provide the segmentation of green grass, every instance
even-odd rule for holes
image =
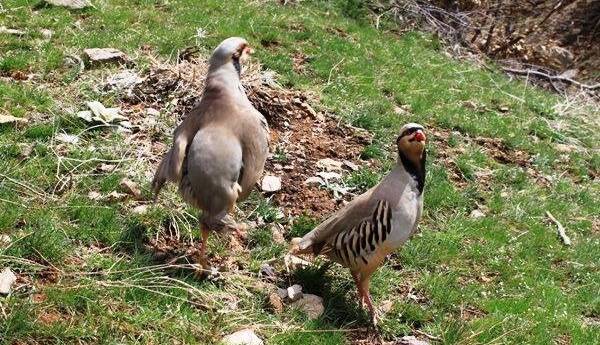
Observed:
[[[374,185],[393,163],[393,140],[403,122],[420,122],[427,128],[451,131],[448,147],[462,150],[450,158],[464,179],[459,186],[451,178],[450,167],[440,159],[444,146],[430,134],[425,209],[420,231],[403,249],[394,254],[373,278],[372,291],[377,306],[390,301],[391,309],[382,317],[381,336],[390,341],[419,330],[437,336],[443,344],[548,344],[564,338],[574,345],[600,343],[599,187],[595,177],[600,169],[598,111],[591,105],[566,113],[560,110],[561,98],[475,65],[447,57],[440,42],[425,33],[411,32],[401,35],[372,26],[361,1],[305,1],[284,7],[276,2],[112,0],[94,2],[95,8],[71,11],[26,0],[6,0],[0,9],[0,23],[28,32],[22,37],[0,34],[0,113],[30,119],[28,124],[0,125],[0,234],[11,236],[10,245],[0,244],[0,267],[9,266],[23,279],[22,288],[0,301],[0,343],[126,343],[216,343],[225,334],[250,326],[269,344],[345,344],[366,336],[353,330],[368,326],[368,316],[357,306],[354,286],[348,273],[337,265],[294,271],[279,286],[300,282],[305,291],[324,297],[326,312],[314,321],[290,307],[281,314],[270,313],[267,303],[269,291],[256,277],[262,262],[285,254],[286,246],[272,243],[270,225],[282,223],[288,240],[308,232],[321,220],[304,216],[288,221],[272,201],[256,194],[239,207],[258,226],[249,231],[246,248],[231,254],[224,238],[212,238],[209,250],[213,256],[232,257],[240,269],[224,273],[220,281],[200,281],[185,269],[146,271],[156,262],[141,240],[171,228],[185,246],[200,241],[195,210],[185,206],[172,187],[145,214],[133,214],[137,201],[91,200],[86,195],[94,190],[105,195],[118,189],[123,176],[138,182],[148,197],[148,173],[155,167],[136,160],[136,148],[123,143],[127,136],[102,129],[86,130],[87,124],[73,116],[89,100],[101,100],[106,106],[119,104],[116,94],[100,90],[94,82],[117,70],[115,66],[96,67],[77,75],[75,68],[62,62],[67,56],[91,47],[115,47],[133,57],[140,71],[150,64],[141,47],[146,47],[161,60],[173,59],[177,51],[196,44],[205,55],[224,38],[235,35],[248,38],[264,68],[276,71],[283,86],[315,93],[321,101],[313,106],[374,133],[374,142],[363,150],[362,158],[373,163],[347,176],[345,182],[360,192]],[[511,150],[520,150],[529,156],[534,175],[515,164],[497,162],[469,139],[478,136],[501,139]],[[571,247],[562,245],[554,227],[544,214],[549,210],[566,228],[574,243]],[[81,134],[77,145],[63,145],[54,139],[60,133]],[[309,57],[301,73],[294,70],[292,56],[297,52]],[[164,133],[156,134],[167,139],[175,114],[166,112]],[[17,72],[35,75],[30,81],[15,81],[7,77]],[[468,215],[479,206],[486,206],[485,217],[474,219]],[[578,151],[561,152],[556,145],[576,143]],[[97,170],[101,162],[117,165],[114,173]],[[288,162],[284,151],[275,151],[275,162]],[[45,39],[39,29],[52,29],[53,37]],[[70,188],[59,188],[69,175],[73,179]],[[485,181],[477,176],[483,169],[492,171]],[[209,33],[204,39],[196,37],[198,27]],[[22,157],[23,148],[31,147],[29,157]],[[408,110],[398,115],[396,107]]]

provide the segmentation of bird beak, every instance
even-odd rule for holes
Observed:
[[[423,131],[419,130],[417,131],[416,131],[413,138],[415,140],[419,142],[424,142],[426,139],[426,137]]]

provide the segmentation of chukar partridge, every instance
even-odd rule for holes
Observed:
[[[373,318],[373,323],[378,322],[369,291],[369,283],[371,275],[383,262],[386,256],[404,244],[417,229],[417,225],[421,217],[423,205],[423,194],[425,178],[425,162],[426,158],[424,129],[421,125],[410,123],[403,126],[396,141],[399,156],[395,167],[379,184],[356,198],[301,239],[295,239],[291,251],[295,254],[311,253],[325,255],[334,261],[349,268],[357,286],[361,305],[366,304]]]
[[[240,231],[241,225],[236,223],[229,214],[237,201],[245,199],[261,175],[268,152],[268,125],[263,115],[255,109],[248,99],[240,80],[241,64],[252,51],[244,39],[233,37],[225,40],[215,49],[209,61],[209,68],[202,97],[199,103],[175,130],[173,144],[162,160],[155,174],[152,186],[156,196],[166,181],[171,181],[179,184],[179,191],[186,202],[203,211],[200,219],[202,238],[200,253],[200,261],[206,269],[206,245],[210,230],[219,231],[226,228]]]

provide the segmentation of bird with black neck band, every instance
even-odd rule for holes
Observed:
[[[396,140],[398,159],[393,169],[380,183],[353,200],[303,237],[292,240],[291,254],[306,254],[323,255],[340,264],[349,268],[358,289],[358,295],[361,305],[366,305],[371,315],[373,324],[377,324],[378,314],[373,304],[369,290],[370,276],[384,263],[386,256],[401,247],[416,231],[422,213],[426,171],[426,138],[424,126],[414,123],[408,123],[402,127]]]

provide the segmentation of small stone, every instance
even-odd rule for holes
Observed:
[[[88,48],[84,49],[84,53],[87,59],[92,63],[101,63],[115,61],[126,61],[127,59],[125,54],[118,49],[110,48]]]
[[[40,29],[40,34],[41,34],[43,38],[48,39],[52,38],[54,32],[52,30],[48,29]]]
[[[134,207],[132,211],[132,213],[137,214],[145,214],[147,211],[148,206],[146,205],[139,205],[135,207]]]
[[[273,292],[273,293],[269,294],[269,304],[271,308],[275,314],[280,314],[284,311],[284,307],[282,299],[277,293]]]
[[[106,85],[111,88],[114,88],[120,90],[131,88],[133,86],[142,82],[143,80],[136,72],[129,70],[125,70],[117,73],[108,78]]]
[[[430,345],[430,343],[426,341],[420,340],[413,336],[405,336],[401,338],[399,344],[402,345]]]
[[[478,209],[474,209],[470,214],[470,218],[477,219],[485,217],[485,215],[482,211]]]
[[[282,299],[282,300],[287,298],[288,296],[288,294],[287,289],[279,288],[277,288],[277,293],[278,297]]]
[[[309,319],[315,319],[319,317],[323,313],[325,309],[323,304],[323,300],[321,297],[311,294],[304,294],[302,298],[293,303],[292,305],[299,308],[304,311],[307,315]]]
[[[294,302],[298,300],[303,297],[302,288],[300,285],[296,284],[293,285],[287,288],[287,295],[290,301]]]
[[[126,193],[131,195],[135,197],[135,198],[139,198],[142,194],[136,183],[126,178],[123,178],[120,182],[120,186]]]
[[[0,234],[0,248],[4,248],[8,246],[11,242],[11,237],[8,235],[4,234]]]
[[[118,191],[113,191],[107,195],[107,199],[110,201],[118,201],[122,200],[126,198],[127,194],[116,192]]]
[[[555,147],[558,152],[565,153],[569,153],[577,150],[577,148],[575,145],[563,144],[557,143],[559,144],[555,144]]]
[[[355,171],[359,170],[359,166],[356,164],[347,160],[344,160],[343,162],[344,166],[348,167],[350,170]]]
[[[95,191],[90,191],[88,194],[88,198],[91,200],[99,200],[103,197],[102,196],[99,192]]]
[[[25,31],[16,29],[10,29],[4,26],[0,26],[0,34],[7,34],[21,36],[25,35],[26,33]]]
[[[341,171],[343,163],[339,161],[330,158],[326,158],[318,161],[317,162],[317,167],[318,167],[327,171]]]
[[[258,274],[261,279],[269,281],[274,281],[277,279],[276,274],[275,268],[266,263],[262,265],[261,266],[261,267]]]
[[[269,175],[265,175],[263,179],[261,184],[261,188],[263,192],[265,192],[270,193],[275,192],[281,189],[281,178],[276,176]]]
[[[263,341],[255,334],[253,330],[249,329],[244,329],[231,334],[226,336],[220,341],[225,345],[263,345]]]
[[[146,108],[146,113],[148,116],[152,116],[157,117],[160,115],[160,112],[157,110],[153,108]]]
[[[317,176],[314,176],[307,178],[304,182],[305,185],[312,185],[310,184],[319,185],[324,185],[325,183],[325,181],[321,178]]]
[[[45,2],[52,5],[66,7],[72,9],[82,9],[86,7],[88,7],[92,5],[90,1],[91,0],[45,0]]]
[[[114,171],[116,167],[116,165],[110,164],[102,163],[95,169],[100,172],[109,173]]]
[[[75,144],[79,142],[79,137],[75,135],[72,135],[64,133],[61,133],[55,136],[56,141],[57,140],[66,143],[71,144]]]
[[[326,182],[330,180],[337,180],[341,179],[342,175],[338,173],[334,172],[318,172],[317,175],[318,176],[324,179]]]
[[[271,227],[272,237],[273,241],[278,244],[283,244],[285,243],[285,239],[283,233],[281,229],[282,226],[280,224],[276,224]]]
[[[7,267],[0,274],[0,295],[6,295],[10,294],[12,285],[16,282],[16,276],[12,271],[11,269]]]

